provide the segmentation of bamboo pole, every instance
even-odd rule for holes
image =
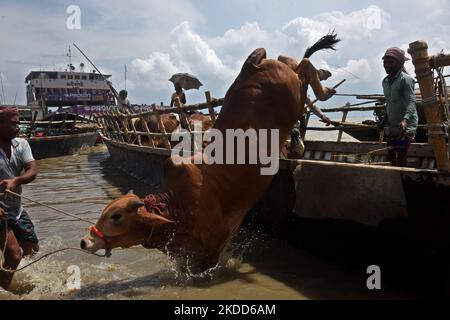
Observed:
[[[121,130],[119,125],[115,118],[115,116],[113,112],[108,112],[109,118],[111,122],[112,122],[114,126],[116,131],[117,131],[119,137],[122,142],[127,142],[125,139],[124,132]]]
[[[328,108],[321,109],[322,112],[327,113],[341,112],[346,111],[346,110],[350,112],[357,111],[369,111],[382,110],[386,109],[386,106],[384,105],[379,106],[375,105],[377,106],[367,107],[348,107],[330,108],[326,109]]]
[[[350,111],[347,110],[343,111],[342,119],[341,122],[344,123],[345,123],[349,112]],[[344,130],[340,129],[338,134],[337,141],[337,142],[341,142],[342,141],[343,131]],[[350,103],[346,103],[347,107],[351,106],[350,105]]]
[[[341,81],[332,88],[332,90],[335,90],[336,89],[343,84],[346,80],[347,79],[345,79]],[[307,108],[308,108],[313,105],[320,100],[316,98],[315,100],[309,103],[306,107]]]
[[[214,126],[216,119],[214,108],[212,103],[212,99],[211,96],[210,91],[206,91],[205,94],[206,99],[208,106],[208,108],[210,116],[212,123],[213,127]]]
[[[430,58],[430,64],[432,68],[437,68],[441,67],[450,66],[450,54],[440,54]]]
[[[141,116],[140,118],[147,134],[149,134],[151,133],[148,127],[146,118],[142,114],[142,110],[141,112]],[[149,136],[150,144],[153,147],[155,147],[153,136]]]
[[[129,120],[132,127],[134,133],[135,139],[137,138],[138,145],[141,146],[142,146],[141,136],[136,134],[137,132],[135,125],[133,121],[133,119],[131,119]]]
[[[419,83],[422,99],[422,105],[425,112],[428,128],[428,134],[434,150],[438,169],[446,172],[450,172],[450,165],[449,154],[446,143],[446,135],[443,126],[443,121],[438,100],[436,96],[433,84],[433,72],[430,63],[430,58],[428,54],[428,44],[424,41],[415,41],[417,42],[410,43],[408,52],[412,55],[412,62],[415,67],[416,76]]]
[[[184,112],[189,111],[196,111],[201,110],[208,109],[208,103],[204,102],[206,103],[199,103],[201,104],[183,106],[183,110]],[[168,108],[160,109],[158,110],[158,114],[172,113],[179,113],[179,108],[177,107],[173,107],[175,108]],[[220,98],[222,99],[213,99],[211,102],[212,106],[215,107],[221,106],[223,104],[224,98]],[[122,114],[118,117],[129,118],[131,118],[139,116],[136,114],[132,114],[128,115],[124,114]],[[142,115],[147,116],[155,115],[157,114],[153,111],[148,111],[150,112],[146,112],[142,113]]]

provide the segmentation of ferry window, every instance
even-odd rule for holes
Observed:
[[[79,81],[80,77],[79,75],[75,75],[75,79],[78,79]]]
[[[87,77],[85,76],[80,77],[83,79],[81,80],[87,80]]]
[[[66,79],[66,75],[60,75],[61,80],[62,79]]]
[[[97,92],[97,90],[93,89],[92,92],[92,94],[96,94]]]
[[[73,75],[68,75],[67,78],[69,79],[73,79]]]

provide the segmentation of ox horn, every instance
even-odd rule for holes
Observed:
[[[136,211],[140,208],[146,205],[145,204],[143,201],[139,200],[133,200],[128,203],[128,207],[129,209],[135,211],[136,209]]]

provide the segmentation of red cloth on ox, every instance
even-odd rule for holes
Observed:
[[[153,194],[149,194],[151,195],[147,195],[144,199],[144,202],[145,206],[148,211],[156,211],[157,214],[162,215],[162,213],[166,208],[166,204],[162,202],[158,201],[158,199]]]

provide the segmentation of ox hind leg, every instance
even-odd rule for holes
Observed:
[[[331,75],[328,71],[322,70],[317,70],[312,64],[309,59],[306,58],[301,61],[296,70],[296,71],[300,78],[305,84],[305,88],[307,88],[307,84],[311,86],[316,97],[318,99],[321,101],[325,101],[332,97],[336,93],[335,90],[322,86],[321,81],[327,79]]]

